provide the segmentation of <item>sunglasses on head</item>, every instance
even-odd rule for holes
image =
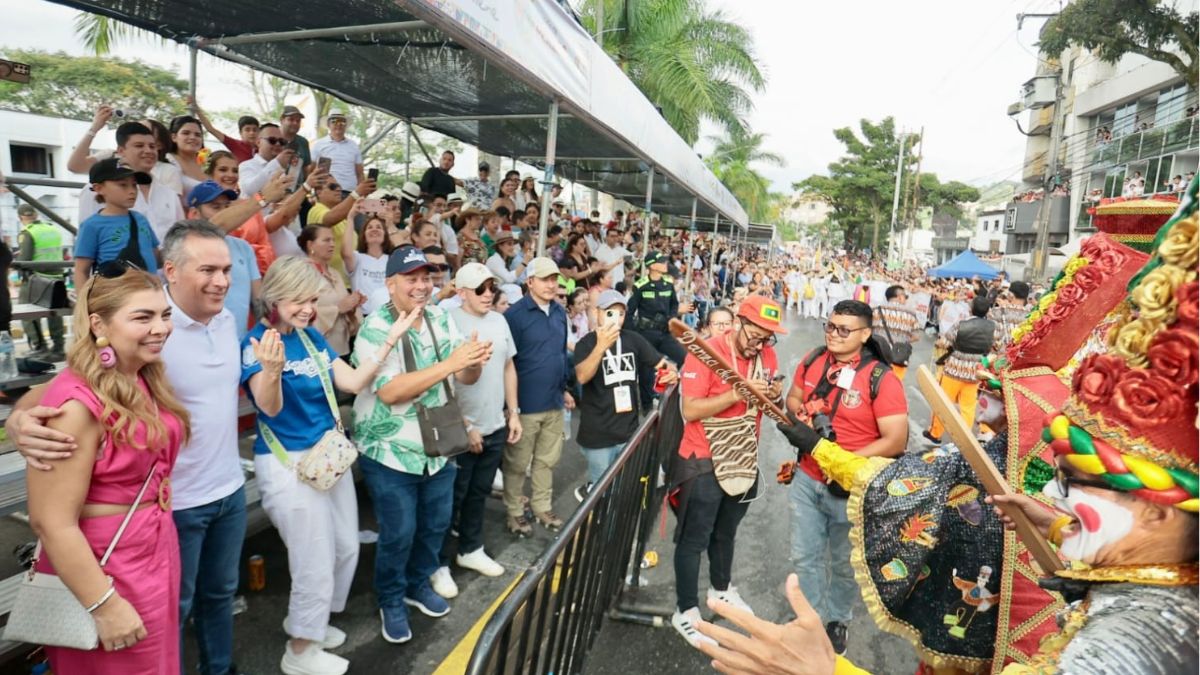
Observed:
[[[285,138],[279,137],[264,137],[261,139],[272,145],[285,145],[287,142]]]
[[[118,278],[122,276],[131,269],[137,270],[141,271],[141,267],[127,260],[112,260],[101,264],[94,268],[92,275],[110,279]]]

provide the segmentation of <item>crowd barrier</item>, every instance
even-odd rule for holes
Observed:
[[[555,540],[526,571],[483,628],[466,671],[470,675],[532,673],[582,673],[587,655],[606,615],[660,624],[648,614],[622,610],[620,601],[627,584],[636,588],[646,540],[653,527],[658,501],[659,458],[657,436],[660,419],[658,411],[651,412],[596,486],[565,524]]]

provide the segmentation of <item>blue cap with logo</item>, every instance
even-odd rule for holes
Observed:
[[[385,276],[389,277],[395,274],[407,274],[423,268],[435,269],[436,265],[429,262],[421,250],[411,245],[405,245],[390,253],[385,270]]]

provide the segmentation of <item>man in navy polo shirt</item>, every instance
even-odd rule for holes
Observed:
[[[523,537],[532,534],[532,526],[525,517],[522,502],[526,468],[531,467],[532,496],[530,502],[536,520],[551,531],[561,528],[563,522],[552,510],[552,473],[560,458],[563,444],[564,409],[574,409],[575,401],[567,391],[569,354],[567,350],[567,318],[565,310],[555,300],[558,288],[559,268],[549,257],[536,257],[527,266],[529,293],[504,312],[518,352],[514,358],[518,381],[518,410],[508,412],[519,414],[523,434],[517,442],[506,447],[503,458],[504,496],[509,531]]]

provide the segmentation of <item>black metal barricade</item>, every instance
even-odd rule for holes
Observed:
[[[574,514],[569,518],[558,535],[497,608],[480,635],[466,672],[471,675],[494,674],[566,674],[582,672],[587,654],[605,616],[615,609],[628,573],[638,571],[645,538],[645,528],[654,521],[645,514],[655,512],[655,488],[659,464],[655,444],[659,413],[652,412]]]

